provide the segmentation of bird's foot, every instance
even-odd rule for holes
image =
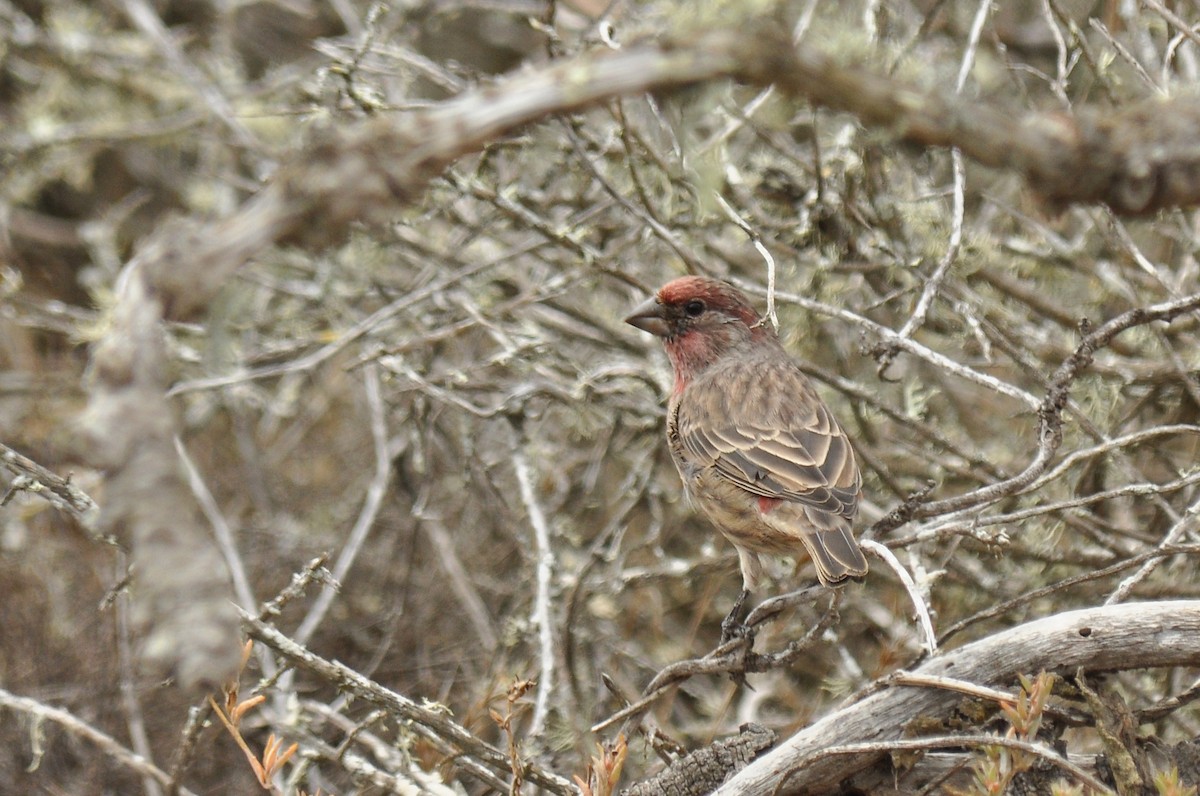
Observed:
[[[744,588],[740,593],[731,610],[721,623],[721,646],[737,639],[749,638],[749,643],[746,647],[747,651],[753,644],[754,630],[744,622],[749,612],[746,603],[750,592]]]
[[[732,681],[739,686],[749,686],[746,680],[746,673],[751,669],[751,662],[755,656],[752,650],[755,639],[755,628],[745,622],[750,610],[746,604],[750,591],[743,589],[739,595],[732,609],[722,622],[721,647],[740,640],[739,648],[732,649],[728,654],[736,657],[736,668],[732,668],[728,673]]]

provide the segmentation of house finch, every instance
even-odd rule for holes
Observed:
[[[743,293],[725,282],[690,275],[669,282],[625,319],[629,324],[662,338],[674,371],[674,385],[668,405],[667,436],[671,453],[688,493],[738,550],[744,588],[734,614],[763,573],[759,553],[794,555],[806,549],[823,585],[865,575],[869,567],[850,530],[861,493],[861,477],[848,438],[769,324],[764,324]]]

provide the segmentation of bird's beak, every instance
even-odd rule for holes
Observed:
[[[652,297],[637,307],[630,315],[625,318],[625,322],[635,327],[660,337],[667,337],[669,333],[669,327],[664,315],[664,307],[656,298]]]

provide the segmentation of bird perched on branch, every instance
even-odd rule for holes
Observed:
[[[823,585],[866,575],[868,565],[850,530],[861,495],[861,476],[848,438],[792,357],[786,352],[774,328],[762,320],[743,293],[725,282],[689,275],[669,282],[628,316],[625,322],[661,338],[674,370],[674,385],[668,405],[667,435],[670,451],[689,495],[737,548],[744,588],[728,621],[740,612],[748,593],[756,588],[762,573],[761,553],[795,556],[807,552]]]

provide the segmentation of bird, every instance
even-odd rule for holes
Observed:
[[[701,509],[737,550],[743,589],[723,628],[739,613],[750,592],[757,590],[763,574],[762,554],[812,558],[820,583],[830,585],[866,576],[869,566],[851,530],[862,496],[862,479],[849,438],[795,360],[785,349],[775,328],[763,320],[742,291],[723,281],[692,274],[669,281],[625,318],[626,323],[661,338],[675,377],[667,408],[667,442],[691,503]]]

